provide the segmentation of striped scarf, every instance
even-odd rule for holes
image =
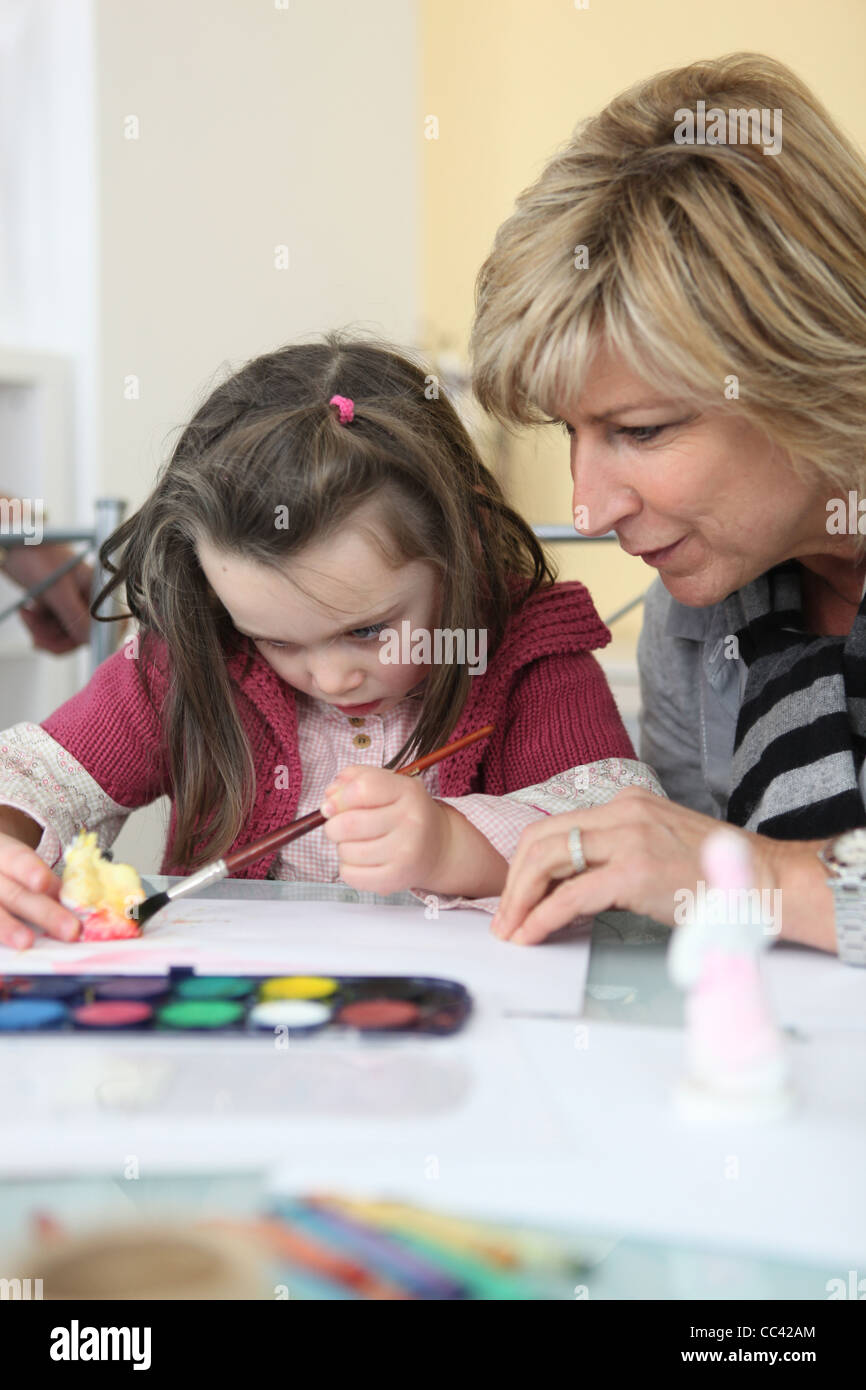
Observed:
[[[849,636],[816,636],[805,631],[802,615],[801,570],[797,562],[788,560],[729,596],[723,605],[728,633],[737,633],[740,654],[749,669],[736,729],[727,821],[781,840],[828,837],[866,823],[858,776],[866,754],[866,597],[862,600]]]

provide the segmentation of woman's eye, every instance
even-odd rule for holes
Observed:
[[[384,621],[378,623],[350,631],[349,635],[351,639],[360,640],[369,640],[370,637],[377,635],[386,628],[386,622]]]
[[[649,426],[619,427],[615,433],[626,436],[638,443],[644,443],[649,442],[656,438],[666,427],[665,425]]]

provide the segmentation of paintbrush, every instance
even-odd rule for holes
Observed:
[[[229,877],[233,871],[245,867],[280,847],[323,825],[327,819],[319,810],[308,814],[295,822],[217,860],[170,888],[152,895],[130,910],[129,915],[142,925],[167,904]],[[413,776],[493,732],[494,727],[491,723],[398,769],[398,775]]]

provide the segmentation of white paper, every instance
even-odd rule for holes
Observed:
[[[578,1016],[582,1010],[590,944],[589,928],[568,929],[541,946],[522,947],[498,941],[490,932],[490,915],[470,908],[443,912],[429,920],[423,905],[396,906],[303,900],[285,902],[186,898],[163,909],[144,929],[142,937],[123,941],[67,944],[43,936],[27,952],[0,948],[0,974],[90,972],[132,974],[164,973],[172,966],[188,965],[209,973],[273,973],[437,976],[460,981],[486,1010]]]
[[[769,951],[764,962],[764,973],[775,1019],[784,1026],[794,1028],[808,1035],[819,1030],[866,1030],[866,968],[844,964],[833,954],[781,942]]]
[[[679,1118],[671,1096],[683,1069],[683,1034],[678,1030],[591,1022],[576,1029],[563,1021],[515,1020],[498,1026],[500,1059],[512,1079],[512,1107],[531,1101],[533,1120],[520,1144],[502,1143],[505,1121],[486,1114],[486,1124],[473,1124],[465,1114],[430,1126],[429,1152],[438,1156],[437,1181],[431,1183],[421,1164],[411,1162],[418,1138],[397,1133],[379,1150],[324,1146],[313,1156],[301,1149],[289,1152],[271,1182],[275,1190],[295,1192],[331,1190],[417,1202],[494,1219],[517,1220],[775,1257],[838,1264],[840,1276],[866,1258],[866,1038],[854,1035],[844,1043],[829,1033],[787,1046],[796,1105],[783,1122],[693,1127]],[[477,1047],[480,1087],[476,1108],[496,1082],[483,1066],[483,1047]]]

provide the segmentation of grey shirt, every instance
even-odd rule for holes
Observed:
[[[727,807],[736,724],[746,673],[745,662],[728,654],[727,632],[721,603],[699,608],[679,604],[657,578],[647,594],[638,650],[641,695],[640,757],[655,769],[668,796],[679,803],[722,819]]]
[[[669,594],[659,577],[651,587],[645,601],[644,622],[637,648],[641,691],[640,758],[655,770],[667,795],[676,802],[719,819],[725,817],[730,788],[735,731],[747,670],[744,660],[732,654],[721,603],[699,608],[682,605]],[[851,943],[840,935],[839,958],[851,964],[866,964],[862,939]],[[866,805],[866,762],[860,774],[860,789]]]

